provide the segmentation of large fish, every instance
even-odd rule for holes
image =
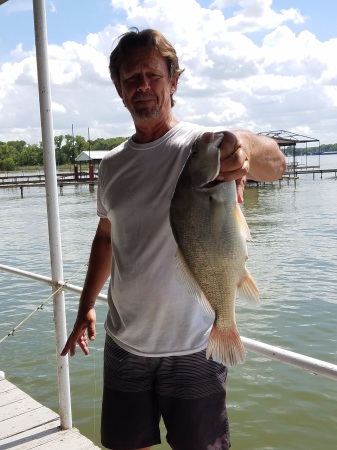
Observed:
[[[220,165],[220,152],[219,147],[223,138],[222,133],[204,133],[194,144],[190,155],[178,180],[171,204],[170,217],[172,230],[178,245],[177,260],[177,273],[187,289],[197,297],[204,308],[210,313],[215,312],[215,319],[209,340],[206,356],[226,365],[231,366],[243,363],[245,359],[245,350],[236,325],[235,316],[235,302],[237,294],[254,303],[259,305],[259,291],[252,277],[246,268],[247,252],[246,240],[250,238],[249,228],[237,200],[236,181],[218,183],[214,181],[219,173]]]

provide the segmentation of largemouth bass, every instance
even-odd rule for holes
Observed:
[[[178,180],[171,204],[170,217],[172,230],[178,246],[177,259],[177,273],[187,289],[195,295],[206,311],[215,313],[215,320],[212,328],[206,353],[206,357],[229,366],[243,363],[245,359],[245,349],[238,331],[235,318],[235,302],[237,294],[254,303],[259,305],[259,291],[252,277],[246,267],[247,253],[247,241],[250,237],[249,229],[238,202],[235,181],[218,183],[214,181],[220,171],[220,152],[219,147],[223,138],[222,133],[205,133],[195,142],[190,155]]]

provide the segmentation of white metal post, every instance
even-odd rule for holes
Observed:
[[[52,280],[56,283],[63,280],[63,267],[58,197],[54,142],[52,113],[51,106],[51,95],[49,71],[47,30],[45,0],[33,0],[34,20],[39,99],[43,149],[46,193],[51,269]],[[72,427],[71,402],[68,357],[60,357],[60,353],[66,341],[67,337],[64,294],[63,291],[56,294],[53,301],[54,309],[54,321],[56,340],[57,363],[59,394],[59,410],[62,428],[67,429]]]

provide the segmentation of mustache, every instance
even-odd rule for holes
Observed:
[[[139,94],[135,94],[132,98],[133,103],[134,102],[141,101],[152,100],[156,100],[156,96],[150,93],[137,93]]]

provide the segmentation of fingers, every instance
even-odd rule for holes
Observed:
[[[89,325],[88,330],[88,337],[90,341],[96,340],[95,339],[96,335],[96,331],[95,324],[93,323]]]
[[[220,171],[217,180],[222,181],[231,181],[239,179],[246,176],[249,171],[249,163],[248,159],[246,155],[242,150],[238,150],[228,158],[220,162]]]
[[[68,340],[67,342],[60,354],[60,356],[66,356],[69,351],[69,349]]]
[[[89,354],[89,350],[88,341],[86,333],[82,333],[78,339],[77,342],[80,347],[85,355],[87,356]]]
[[[92,324],[88,327],[87,334],[85,331],[81,334],[77,340],[77,344],[79,345],[83,352],[86,356],[89,354],[89,348],[88,337],[90,341],[94,341],[94,340],[96,336],[95,326],[96,325]]]
[[[243,202],[243,194],[246,184],[246,177],[242,177],[242,178],[236,180],[237,192],[237,197],[238,203],[242,204]]]
[[[60,354],[62,356],[66,356],[69,351],[72,357],[71,350],[71,346],[70,342],[71,338],[71,334],[67,341],[63,349]]]
[[[74,356],[76,352],[76,345],[77,339],[75,334],[73,329],[73,331],[70,335],[60,355],[62,356],[66,356],[69,351],[70,355],[70,356]]]
[[[220,150],[221,154],[220,161],[220,170],[219,174],[217,178],[218,181],[231,181],[239,179],[247,175],[249,171],[249,159],[246,151],[242,147],[241,142],[236,138],[234,134],[230,133],[225,133],[221,146]]]
[[[65,357],[69,351],[70,356],[74,356],[76,352],[76,345],[78,344],[81,349],[85,355],[89,355],[89,348],[87,334],[86,330],[80,331],[76,331],[75,328],[70,335],[60,355]],[[88,336],[90,341],[94,340],[96,336],[95,325],[91,324],[88,328]]]
[[[76,345],[79,345],[85,355],[89,355],[88,337],[91,342],[95,339],[96,335],[96,314],[93,308],[83,314],[79,313],[78,314],[73,330],[68,339],[60,355],[65,356],[69,351],[70,356],[74,356],[76,352]]]

